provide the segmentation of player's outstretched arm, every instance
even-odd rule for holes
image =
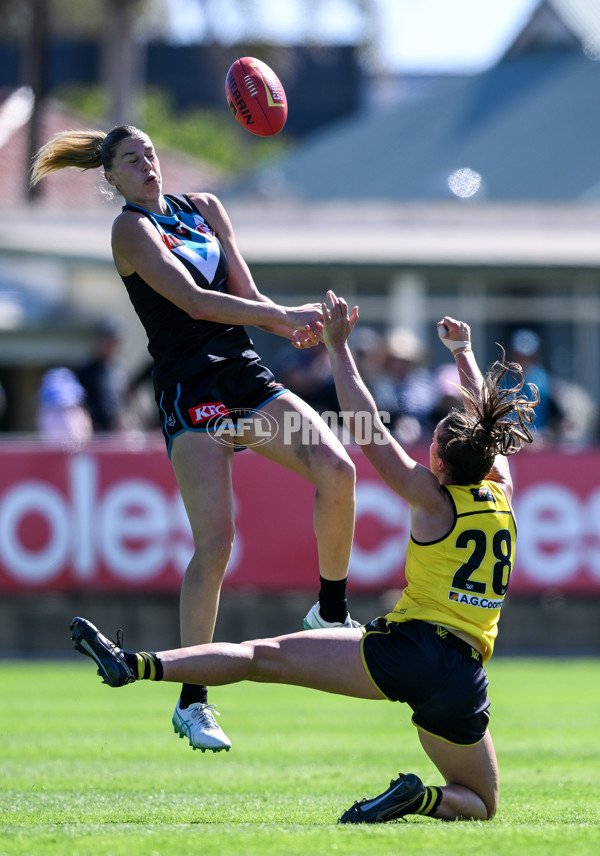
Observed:
[[[454,356],[459,374],[461,386],[475,397],[476,401],[481,402],[483,378],[472,349],[471,340],[471,331],[469,325],[464,322],[456,320],[449,316],[445,316],[437,325],[438,334],[442,342],[451,352]],[[507,458],[502,455],[497,455],[488,478],[501,484],[510,500],[512,493],[512,480],[510,474],[510,468]],[[466,412],[474,416],[477,412],[472,400],[467,396],[462,394],[463,404]]]
[[[227,290],[230,295],[276,308],[274,302],[260,291],[254,281],[250,270],[239,249],[229,215],[220,200],[211,193],[195,193],[188,194],[207,222],[211,224],[225,251],[228,262]],[[294,330],[286,318],[265,318],[263,322],[254,325],[265,331],[289,339],[297,347],[309,347],[317,343],[317,338],[309,324],[293,341]],[[317,304],[308,304],[303,307],[282,307],[286,314],[304,310],[308,313],[316,311]]]
[[[442,342],[450,351],[455,358],[461,385],[475,396],[477,400],[481,401],[481,394],[483,378],[472,349],[471,338],[471,331],[469,325],[464,322],[454,319],[449,316],[445,316],[437,325],[438,334]],[[463,395],[463,404],[467,413],[474,414],[474,408],[471,400]]]
[[[357,306],[350,313],[346,302],[330,291],[323,307],[323,323],[317,324],[329,353],[337,394],[345,421],[366,456],[386,483],[413,506],[429,508],[438,506],[440,500],[439,483],[429,469],[417,463],[391,435],[381,417],[372,396],[361,378],[348,345],[348,338],[358,318]]]

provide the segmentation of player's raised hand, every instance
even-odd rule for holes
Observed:
[[[438,334],[443,344],[454,354],[462,351],[471,349],[471,333],[469,325],[448,316],[444,316],[442,320],[437,323]]]
[[[328,349],[334,349],[345,343],[358,319],[358,306],[354,307],[350,314],[345,299],[336,296],[330,289],[327,293],[326,303],[322,304],[323,322],[316,324]]]

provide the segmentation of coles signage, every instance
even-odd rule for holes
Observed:
[[[71,455],[31,442],[7,441],[0,451],[0,592],[15,592],[82,589],[111,590],[177,591],[193,549],[192,536],[162,440],[152,438],[131,449],[115,440],[91,443],[83,452]],[[528,594],[556,588],[567,593],[600,594],[600,450],[568,454],[557,452],[524,452],[512,460],[518,530],[517,559],[511,580],[510,594]],[[314,590],[318,583],[317,551],[312,528],[313,487],[296,476],[249,451],[234,456],[234,485],[237,535],[224,586],[276,590]],[[358,475],[356,531],[350,571],[352,589],[373,591],[404,586],[403,566],[410,525],[408,505],[380,481],[359,450],[353,453]],[[424,449],[418,458],[428,460]]]

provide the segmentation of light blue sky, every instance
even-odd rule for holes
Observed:
[[[209,33],[220,41],[231,43],[256,36],[286,43],[297,43],[308,40],[339,43],[355,42],[367,26],[372,28],[377,47],[376,64],[380,69],[394,71],[480,71],[493,64],[541,0],[372,0],[377,19],[370,22],[364,21],[352,0],[185,0],[167,0],[175,12],[173,19],[174,32],[180,41],[194,41]]]

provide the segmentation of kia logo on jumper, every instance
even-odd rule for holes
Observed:
[[[222,445],[233,447],[255,447],[265,444],[274,438],[279,432],[278,422],[271,416],[265,412],[248,409],[235,409],[220,413],[216,413],[204,423],[211,438]]]

